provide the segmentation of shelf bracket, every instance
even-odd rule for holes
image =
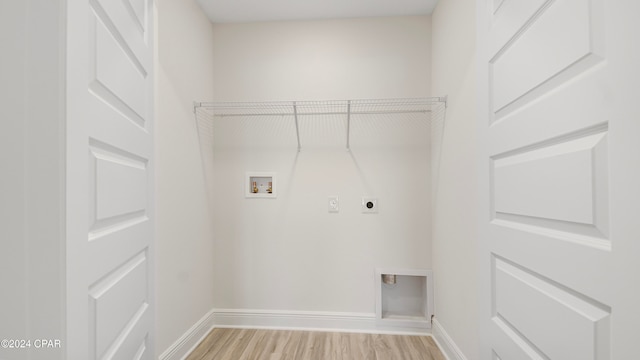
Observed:
[[[293,107],[295,123],[297,140],[297,149],[299,153],[301,149],[299,130],[298,116],[297,109],[297,105],[295,101],[293,103]]]
[[[347,134],[346,145],[347,151],[350,151],[350,129],[351,109],[351,100],[348,100],[347,107]]]

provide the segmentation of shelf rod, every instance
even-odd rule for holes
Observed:
[[[299,153],[301,149],[299,130],[298,118],[297,109],[297,105],[295,101],[293,103],[294,116],[295,120],[296,132],[298,148],[297,148]]]
[[[347,132],[346,147],[349,152],[350,150],[350,129],[351,109],[351,100],[349,100],[347,104]]]
[[[432,112],[432,110],[390,110],[386,111],[352,111],[350,115],[373,115],[396,114],[428,113]],[[213,116],[226,117],[239,117],[262,116],[295,116],[296,114],[292,113],[242,113],[230,114],[218,113]],[[334,112],[313,112],[297,114],[298,118],[299,117],[308,116],[331,115],[347,115],[347,112],[343,111],[338,111]]]

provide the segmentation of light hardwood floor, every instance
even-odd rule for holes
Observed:
[[[239,329],[213,329],[196,349],[185,360],[282,360],[320,360],[365,359],[379,360],[384,359],[403,360],[446,360],[431,337],[425,336],[391,335],[351,333],[273,330]]]

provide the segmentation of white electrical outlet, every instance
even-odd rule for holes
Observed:
[[[378,199],[376,198],[367,197],[363,197],[361,207],[362,213],[378,213]]]
[[[328,211],[331,213],[335,213],[339,212],[339,200],[337,196],[332,196],[328,197]]]

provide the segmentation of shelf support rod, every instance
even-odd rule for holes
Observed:
[[[294,100],[293,105],[294,115],[296,130],[297,141],[298,147],[297,146],[298,152],[300,152],[301,148],[299,130],[298,118],[297,109],[297,105],[295,101]]]
[[[347,107],[347,134],[346,145],[347,151],[350,151],[350,128],[351,108],[351,100],[348,100]]]

